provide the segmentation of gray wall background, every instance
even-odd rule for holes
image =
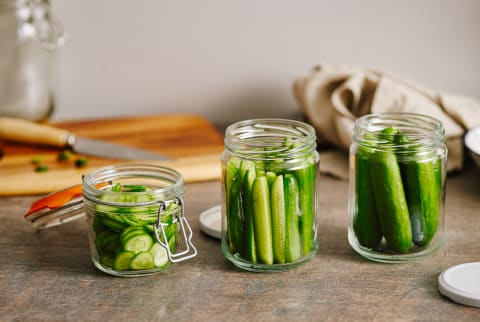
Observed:
[[[308,73],[315,64],[325,62],[358,64],[388,71],[433,88],[480,98],[480,0],[408,0],[404,1],[370,0],[309,1],[256,0],[233,1],[221,0],[184,1],[142,0],[52,0],[54,15],[62,22],[69,37],[68,44],[61,50],[58,70],[59,88],[58,106],[54,116],[55,120],[125,115],[181,112],[201,114],[216,123],[223,124],[252,117],[288,117],[299,110],[292,94],[292,84],[295,79]]]

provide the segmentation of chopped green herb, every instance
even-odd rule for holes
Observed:
[[[42,156],[36,156],[31,159],[31,163],[35,165],[39,165],[41,162],[42,164],[43,158]]]
[[[84,167],[87,164],[88,160],[86,157],[81,157],[75,160],[75,166],[78,168]]]
[[[110,189],[112,190],[110,191],[115,192],[120,192],[122,188],[122,185],[119,183],[118,183]]]
[[[36,172],[45,172],[49,170],[47,169],[49,169],[47,165],[38,165],[35,169]]]
[[[135,185],[123,185],[121,190],[124,192],[143,192],[147,191],[147,188],[145,186]]]
[[[69,150],[64,150],[58,154],[57,159],[59,161],[65,161],[70,159],[72,155],[71,151]]]

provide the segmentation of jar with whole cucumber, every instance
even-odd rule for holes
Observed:
[[[109,274],[120,276],[141,276],[161,271],[169,267],[174,262],[182,259],[175,256],[180,239],[185,232],[185,225],[189,227],[183,215],[183,179],[179,173],[171,169],[160,167],[144,165],[119,165],[103,168],[83,177],[83,190],[84,204],[89,232],[91,255],[94,265],[102,271]],[[189,252],[187,259],[196,255],[196,250],[187,239],[187,244],[195,253]]]
[[[239,268],[251,271],[281,271],[300,265],[313,257],[318,247],[316,238],[317,226],[317,191],[319,158],[316,148],[315,132],[311,126],[298,121],[277,119],[258,119],[238,122],[226,128],[225,149],[222,155],[223,174],[222,181],[223,206],[222,213],[222,250],[226,258]]]
[[[349,243],[356,252],[369,259],[381,262],[407,262],[421,259],[438,251],[444,243],[444,210],[447,150],[444,141],[444,129],[441,122],[429,116],[409,113],[393,113],[391,114],[371,114],[357,119],[353,133],[353,142],[350,149],[350,180],[349,205],[350,223],[348,233]]]

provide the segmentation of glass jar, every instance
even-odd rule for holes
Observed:
[[[82,177],[82,185],[73,186],[51,194],[34,202],[25,217],[37,229],[44,229],[59,225],[85,216],[88,224],[89,241],[93,263],[97,268],[106,273],[118,276],[140,276],[162,271],[173,263],[189,259],[197,255],[197,251],[191,241],[192,231],[184,213],[184,183],[182,175],[173,169],[159,166],[135,164],[122,164],[101,168]]]
[[[348,239],[351,246],[357,253],[371,260],[389,263],[405,262],[419,260],[439,250],[444,242],[444,213],[447,149],[444,143],[444,129],[441,122],[431,117],[419,114],[399,113],[397,114],[370,114],[357,119],[353,132],[353,142],[350,149],[349,211],[350,222],[348,233]]]
[[[51,14],[49,0],[0,0],[0,116],[16,117],[36,121],[46,120],[53,113],[55,104],[54,93],[54,51],[65,42],[65,37],[58,22],[54,21]]]
[[[145,275],[160,271],[166,268],[172,263],[192,258],[197,252],[191,241],[192,233],[190,226],[184,215],[184,205],[183,201],[184,189],[183,177],[177,171],[164,167],[149,165],[116,165],[103,168],[83,176],[83,194],[85,211],[89,228],[89,236],[92,259],[95,266],[102,271],[113,275],[124,276],[136,276]],[[183,250],[178,250],[178,242],[183,238]]]
[[[317,238],[317,193],[319,156],[316,150],[316,138],[314,128],[304,123],[292,120],[272,119],[256,119],[238,122],[226,128],[225,147],[222,158],[222,251],[225,257],[236,266],[245,270],[262,272],[281,271],[300,265],[313,257],[318,249]]]

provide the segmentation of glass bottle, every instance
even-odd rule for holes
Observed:
[[[58,22],[54,21],[51,14],[50,2],[46,0],[0,0],[0,116],[16,117],[34,121],[42,121],[48,119],[54,110],[55,104],[54,82],[53,78],[55,63],[54,51],[65,42],[65,37]]]
[[[317,195],[319,156],[316,150],[316,138],[314,129],[309,125],[298,121],[277,119],[254,119],[239,122],[231,125],[226,129],[225,148],[222,157],[222,249],[224,256],[236,266],[245,270],[267,272],[284,270],[300,265],[313,257],[318,249],[317,238]]]
[[[444,242],[444,211],[447,149],[444,143],[444,129],[441,122],[426,115],[403,113],[391,114],[370,114],[357,119],[353,132],[353,142],[350,149],[349,211],[350,224],[348,230],[348,239],[351,246],[357,253],[371,260],[390,263],[414,261],[421,259],[439,250]]]

